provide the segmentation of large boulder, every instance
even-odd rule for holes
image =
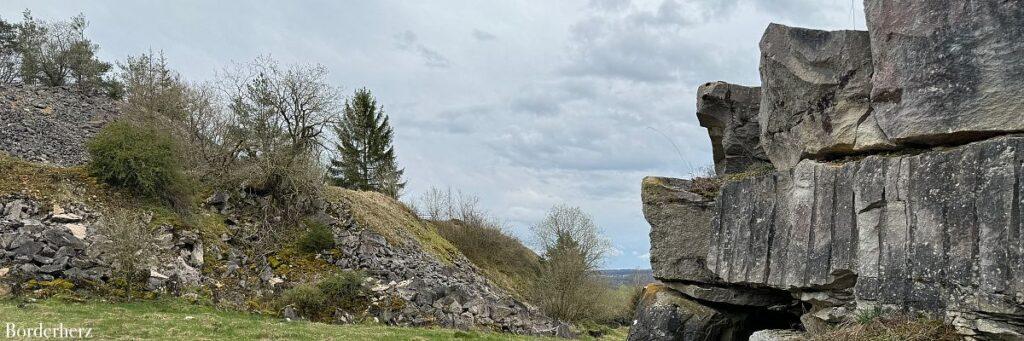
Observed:
[[[1024,192],[1024,137],[1012,136],[985,140],[954,148],[933,150],[914,155],[871,156],[861,160],[837,164],[803,160],[792,171],[727,183],[720,191],[718,211],[714,216],[708,259],[709,269],[729,283],[769,287],[803,293],[801,298],[830,314],[845,310],[843,299],[860,310],[880,306],[927,313],[958,320],[963,333],[983,334],[1009,330],[1024,334],[1024,225],[1020,217],[1024,205],[1020,193]]]
[[[871,116],[870,100],[872,67],[869,37],[867,31],[824,31],[770,24],[760,41],[761,55],[760,71],[763,84],[759,115],[762,145],[776,169],[788,170],[806,157],[825,157],[888,147],[890,144]]]
[[[760,128],[758,124],[758,108],[760,101],[760,88],[736,85],[723,82],[710,82],[698,88],[697,116],[701,126],[707,128],[712,144],[715,168],[718,174],[735,173],[743,172],[751,167],[767,163],[767,158],[760,144]]]
[[[642,183],[643,212],[651,227],[650,238],[651,244],[650,260],[655,278],[664,281],[715,281],[717,277],[706,268],[706,260],[711,234],[710,224],[714,201],[690,191],[693,184],[691,180],[657,177],[645,177]]]
[[[701,340],[739,340],[743,335],[739,319],[716,309],[698,303],[676,292],[658,284],[650,284],[645,287],[643,295],[636,309],[634,323],[629,332],[627,340],[634,341],[668,341]]]
[[[873,87],[871,97],[875,117],[886,136],[895,141],[930,145],[956,143],[988,136],[1002,132],[1024,130],[1024,62],[1024,1],[939,0],[865,0],[866,17],[871,39],[871,47],[874,63]]]

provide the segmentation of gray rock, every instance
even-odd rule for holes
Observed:
[[[750,336],[749,341],[803,341],[808,339],[800,331],[779,329],[767,329],[765,330],[760,330],[755,332]]]
[[[101,129],[100,128],[120,115],[116,102],[105,95],[94,93],[86,93],[73,86],[51,87],[40,87],[28,85],[6,84],[0,86],[0,97],[5,97],[4,105],[0,107],[0,115],[3,119],[0,135],[0,150],[14,156],[37,162],[41,162],[65,166],[82,165],[90,158],[84,144]],[[32,103],[43,103],[42,108]]]
[[[870,32],[874,69],[871,99],[875,117],[886,136],[895,141],[922,144],[942,144],[985,137],[993,133],[1024,130],[1024,122],[1021,118],[1024,106],[1024,45],[1024,3],[1017,1],[930,0],[865,0],[867,25]]]
[[[707,128],[711,140],[716,172],[720,174],[743,172],[751,167],[767,163],[767,157],[760,145],[760,130],[758,122],[758,108],[760,101],[760,88],[748,87],[721,82],[713,82],[702,85],[698,90],[697,116],[701,126]]]
[[[834,164],[804,160],[789,173],[777,174],[728,183],[721,190],[718,217],[712,224],[713,236],[708,258],[709,269],[727,282],[798,291],[854,291],[850,299],[859,307],[881,305],[943,316],[1024,316],[1024,267],[1020,236],[1024,235],[1020,218],[1024,147],[1024,137],[1011,136],[991,139],[954,148],[929,151],[917,155],[873,156],[854,162]]]
[[[298,314],[297,315],[295,308],[290,305],[285,307],[284,306],[282,313],[282,317],[289,320],[297,320],[299,319]]]
[[[634,322],[629,331],[627,340],[635,341],[688,340],[734,340],[739,338],[739,321],[722,312],[700,304],[674,291],[660,285],[652,284],[646,287],[642,299],[638,305],[635,314]]]
[[[665,282],[663,285],[688,297],[702,301],[727,304],[741,306],[750,306],[765,307],[780,306],[789,304],[792,300],[788,295],[782,295],[777,292],[771,292],[748,287],[737,287],[721,286],[713,284],[706,284],[671,282]]]
[[[872,67],[869,37],[867,31],[823,31],[770,24],[760,42],[762,90],[759,117],[761,132],[761,144],[776,169],[789,170],[803,158],[846,154],[884,148],[891,146],[871,115],[870,100]]]
[[[693,182],[686,180],[657,177],[647,177],[643,179],[641,196],[644,216],[651,226],[650,239],[651,243],[650,256],[654,277],[664,281],[689,281],[714,282],[717,277],[705,266],[711,234],[710,223],[714,202],[690,191]]]
[[[77,214],[71,213],[65,213],[61,214],[55,214],[49,219],[54,222],[61,223],[73,223],[80,222],[83,218]]]

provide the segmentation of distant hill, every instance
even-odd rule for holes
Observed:
[[[608,280],[609,284],[613,286],[628,285],[645,285],[656,281],[653,276],[653,273],[651,269],[608,269],[606,270],[598,270],[598,273],[604,278]]]

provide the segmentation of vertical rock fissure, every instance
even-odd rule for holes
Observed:
[[[810,220],[808,225],[807,244],[806,243],[805,263],[802,283],[799,284],[802,286],[807,286],[811,280],[811,267],[814,263],[813,258],[815,243],[815,226],[817,215],[818,189],[818,167],[814,167],[812,175],[812,189],[811,194],[812,198]]]
[[[835,230],[836,226],[836,214],[831,214],[832,218],[829,223],[829,239],[827,257],[826,272],[827,270],[826,276],[830,277],[834,270],[833,263],[833,248],[836,238]],[[839,188],[839,172],[836,172],[836,176],[832,183],[832,194],[830,212],[838,212],[838,202],[837,200]]]
[[[1014,276],[1020,276],[1019,270],[1020,252],[1010,252],[1015,248],[1019,248],[1021,244],[1019,239],[1020,213],[1020,170],[1021,162],[1018,157],[1019,153],[1014,153],[1014,159],[1011,165],[1013,168],[1013,193],[1011,205],[1011,218],[1009,226],[1007,226],[1007,237],[1008,241],[1006,250],[1008,267],[1009,271],[1005,274],[1007,283],[1013,283]],[[1010,286],[1011,291],[1016,288]]]
[[[771,262],[775,231],[778,202],[778,177],[772,174],[772,187],[777,190],[772,205],[768,229],[768,233],[766,247],[765,267],[764,276],[762,282],[764,283],[768,283],[771,271]]]

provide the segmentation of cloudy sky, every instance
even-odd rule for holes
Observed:
[[[605,268],[648,268],[649,227],[642,216],[639,194],[640,182],[644,175],[683,177],[711,163],[710,142],[694,116],[696,87],[707,81],[720,80],[747,85],[758,85],[758,40],[769,22],[824,29],[864,29],[861,0],[670,0],[628,1],[607,0],[461,1],[271,1],[5,0],[0,3],[0,18],[17,20],[26,8],[39,18],[56,19],[84,13],[90,22],[87,34],[101,46],[100,57],[111,62],[151,50],[163,50],[172,66],[192,81],[212,81],[223,67],[267,54],[285,63],[318,63],[330,69],[332,81],[346,90],[367,86],[385,106],[396,132],[396,148],[409,183],[406,199],[412,199],[432,186],[452,188],[479,195],[485,208],[506,221],[511,232],[529,242],[529,226],[540,220],[551,205],[563,203],[588,210],[615,246]]]

